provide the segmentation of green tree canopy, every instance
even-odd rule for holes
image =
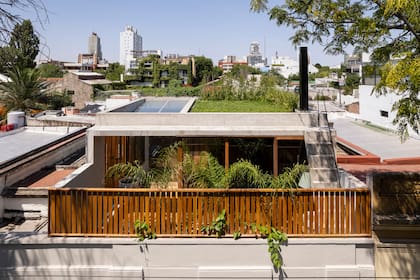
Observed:
[[[195,86],[199,85],[201,83],[205,83],[211,80],[212,79],[213,69],[213,64],[212,60],[203,56],[195,56],[194,59],[195,69],[196,75],[192,79],[192,85]]]
[[[9,46],[14,53],[15,57],[15,64],[22,68],[33,68],[36,66],[35,59],[39,52],[39,40],[38,36],[34,33],[34,29],[30,20],[24,20],[21,24],[17,24],[13,30],[10,39]]]
[[[39,52],[39,39],[35,33],[32,24],[30,20],[25,20],[21,23],[17,23],[10,35],[10,39],[8,44],[0,48],[0,71],[5,72],[12,68],[16,66],[20,68],[33,68],[36,66],[35,59]]]
[[[54,64],[50,63],[44,63],[38,66],[38,68],[40,73],[40,77],[45,78],[58,78],[63,77],[63,72],[60,67]]]
[[[105,72],[106,79],[113,81],[119,81],[120,79],[120,75],[123,74],[124,74],[125,69],[124,65],[120,65],[117,61],[117,63],[110,63],[108,68]]]
[[[420,122],[420,103],[419,99],[420,73],[420,2],[411,0],[362,0],[358,1],[346,0],[316,0],[306,1],[286,0],[282,6],[277,5],[269,7],[269,0],[250,0],[250,7],[251,11],[268,13],[269,18],[278,24],[294,28],[294,33],[290,39],[295,46],[305,42],[317,42],[324,46],[327,53],[336,54],[343,53],[347,47],[352,46],[358,51],[365,51],[372,52],[372,57],[375,63],[385,65],[382,72],[382,78],[376,89],[383,93],[389,88],[401,95],[401,100],[394,105],[397,115],[395,122],[399,127],[399,131],[402,136],[407,136],[407,127],[411,126],[415,132],[419,134]]]

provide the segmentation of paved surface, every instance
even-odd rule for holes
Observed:
[[[349,118],[337,118],[339,119],[332,120],[338,136],[378,156],[383,160],[386,159],[412,157],[420,157],[420,139],[410,138],[404,142],[402,142],[399,136],[391,132],[366,125],[362,122],[353,120]]]

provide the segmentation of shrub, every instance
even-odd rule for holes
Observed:
[[[307,165],[297,163],[291,168],[287,167],[282,174],[274,178],[273,179],[271,185],[272,188],[281,188],[285,189],[292,188],[296,188],[300,187],[298,185],[301,175],[308,170],[308,169]]]
[[[233,163],[230,167],[227,174],[227,183],[230,188],[264,188],[267,184],[267,176],[258,166],[254,165],[248,160],[241,159],[237,162]]]

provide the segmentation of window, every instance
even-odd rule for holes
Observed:
[[[388,111],[380,110],[380,114],[383,118],[384,117],[388,118]]]

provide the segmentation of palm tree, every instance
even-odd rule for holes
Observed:
[[[7,82],[0,82],[0,102],[6,107],[7,111],[14,110],[21,110],[29,114],[33,110],[38,110],[44,108],[46,98],[45,94],[47,90],[47,83],[40,78],[38,70],[28,68],[22,69],[15,67],[10,70],[7,73],[11,81]]]

